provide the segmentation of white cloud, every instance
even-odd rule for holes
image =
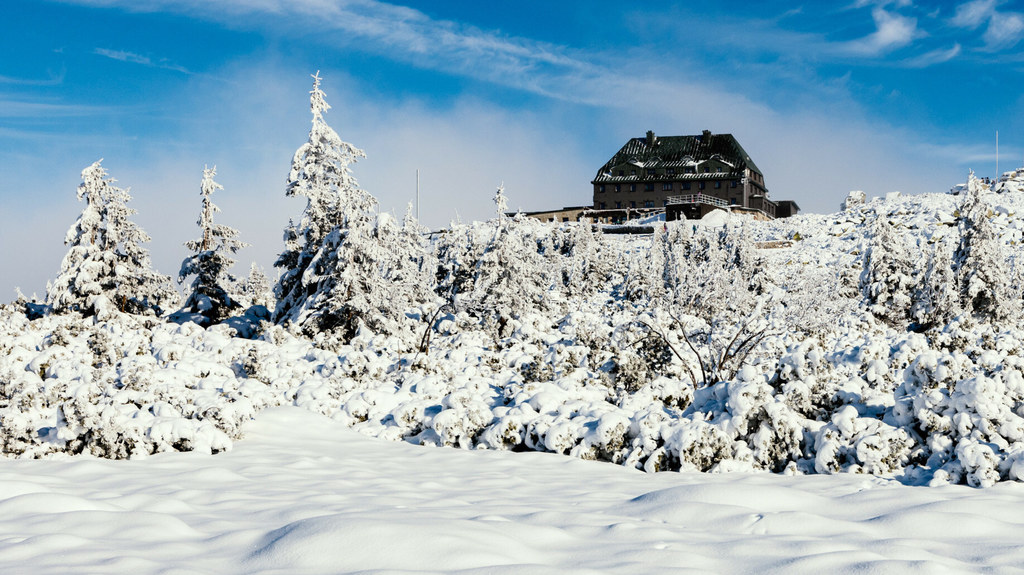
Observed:
[[[877,7],[872,10],[872,16],[877,30],[866,37],[845,43],[843,48],[850,53],[865,56],[880,56],[909,45],[912,41],[923,34],[917,29],[917,19],[889,12],[881,7]]]
[[[49,86],[58,86],[62,84],[64,79],[65,74],[62,70],[59,74],[50,74],[48,78],[44,79],[30,78],[23,78],[0,75],[0,84],[4,84],[20,86],[38,86],[42,87]]]
[[[98,48],[94,50],[95,54],[107,57],[118,61],[134,63],[149,66],[153,65],[151,61],[148,57],[141,56],[130,52]]]
[[[188,70],[181,66],[164,61],[154,62],[151,58],[131,52],[118,50],[113,50],[101,48],[95,48],[94,54],[122,62],[131,63],[145,66],[170,70],[188,74]]]
[[[957,7],[955,14],[951,21],[954,26],[971,29],[976,29],[988,20],[995,12],[996,0],[973,0]]]
[[[924,68],[949,61],[955,58],[962,52],[962,46],[958,43],[947,49],[937,49],[903,61],[903,65],[910,68]]]
[[[994,52],[1012,48],[1024,38],[1024,15],[1016,12],[1005,12],[997,9],[1002,2],[995,0],[974,0],[959,6],[954,16],[951,20],[951,24],[958,27],[973,30],[977,29],[987,22],[982,38],[986,50]]]
[[[989,50],[998,50],[1011,48],[1019,42],[1024,34],[1024,16],[1017,13],[997,13],[992,16],[983,38]]]

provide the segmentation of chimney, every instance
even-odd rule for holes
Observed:
[[[650,130],[646,132],[646,143],[648,147],[653,146],[656,141],[656,137],[654,132]]]
[[[708,138],[712,135],[710,130],[703,130],[702,135],[704,138]]]

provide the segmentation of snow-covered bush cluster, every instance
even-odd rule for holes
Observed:
[[[963,198],[944,194],[869,200],[854,192],[836,215],[804,215],[777,221],[659,222],[651,234],[607,236],[588,224],[553,224],[503,215],[504,190],[495,197],[499,217],[428,234],[410,215],[402,221],[377,212],[374,196],[358,188],[349,167],[364,153],[341,139],[323,120],[328,107],[316,75],[311,96],[313,123],[309,140],[295,154],[286,194],[307,199],[302,215],[287,226],[274,297],[266,277],[256,267],[245,281],[230,276],[231,256],[242,246],[233,230],[212,223],[213,170],[204,173],[200,239],[189,243],[180,278],[194,277],[183,309],[167,314],[164,277],[149,269],[141,229],[112,240],[111,205],[128,214],[97,163],[83,174],[84,214],[68,236],[71,249],[44,305],[22,299],[0,307],[0,449],[5,455],[30,457],[83,452],[119,459],[170,450],[221,451],[240,438],[240,425],[269,405],[295,404],[332,417],[369,435],[424,444],[477,449],[540,450],[649,470],[766,471],[795,474],[851,472],[898,478],[911,484],[957,482],[980,486],[1024,478],[1024,325],[1020,320],[1024,197],[994,193],[972,176]]]

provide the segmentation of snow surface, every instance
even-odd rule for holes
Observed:
[[[332,420],[295,407],[270,408],[245,426],[246,439],[225,454],[167,453],[141,460],[115,461],[86,456],[56,460],[4,460],[0,472],[0,573],[462,573],[467,574],[712,573],[914,573],[1019,572],[1024,560],[1023,484],[1003,483],[984,491],[960,486],[922,488],[862,475],[790,477],[770,474],[645,473],[613,465],[546,454],[428,448],[368,438]]]

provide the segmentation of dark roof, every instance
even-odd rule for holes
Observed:
[[[700,135],[656,137],[650,131],[647,137],[632,138],[598,171],[597,179],[603,179],[602,175],[610,171],[616,166],[631,162],[639,165],[646,169],[682,166],[714,159],[720,160],[731,166],[733,174],[742,174],[745,168],[764,176],[732,134],[714,134],[706,131]]]

